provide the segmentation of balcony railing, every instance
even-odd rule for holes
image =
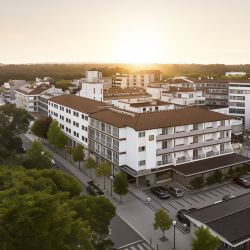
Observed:
[[[225,150],[221,150],[220,153],[221,154],[225,154],[234,152],[233,151],[233,149],[223,149]]]
[[[171,164],[173,163],[173,159],[167,159],[169,160],[161,161],[157,161],[157,166],[161,166]]]
[[[201,154],[199,155],[194,156],[193,155],[192,160],[196,160],[205,158],[205,154]]]
[[[206,153],[206,157],[209,157],[219,155],[219,152],[217,151],[211,151]]]
[[[176,160],[176,164],[181,163],[187,162],[191,160],[189,157],[184,157],[180,158],[177,158]]]

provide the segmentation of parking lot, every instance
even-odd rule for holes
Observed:
[[[176,198],[171,195],[171,197],[167,199],[160,199],[150,192],[149,190],[145,191],[148,197],[152,199],[151,203],[156,207],[161,207],[165,209],[173,220],[175,217],[177,212],[181,209],[200,208],[208,206],[213,204],[216,202],[221,201],[223,196],[229,194],[237,196],[250,192],[250,188],[245,188],[233,183],[228,183],[223,185],[223,184],[216,187],[210,188],[206,190],[202,190],[193,192],[189,192],[184,190],[184,196],[180,198]]]

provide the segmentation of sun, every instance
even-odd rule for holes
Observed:
[[[162,40],[156,36],[152,36],[152,33],[146,31],[140,30],[134,30],[121,35],[117,40],[117,44],[115,46],[115,55],[116,61],[124,63],[141,64],[162,63],[163,61],[165,51],[167,46],[162,44]]]

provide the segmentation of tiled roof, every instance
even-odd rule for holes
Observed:
[[[140,107],[155,106],[173,105],[174,105],[173,103],[161,101],[159,100],[150,100],[152,101],[139,102],[135,103],[131,103],[130,106],[133,107],[137,108]]]
[[[85,113],[89,113],[97,112],[100,107],[106,106],[109,104],[102,102],[98,101],[87,98],[82,97],[74,95],[66,94],[58,96],[54,97],[53,97],[48,101],[53,102],[66,107]]]
[[[51,88],[52,88],[52,86],[47,84],[42,84],[38,86],[32,85],[27,85],[23,86],[19,89],[15,90],[17,91],[27,95],[38,95]]]
[[[145,130],[168,127],[185,125],[190,124],[223,120],[227,120],[233,117],[226,115],[196,107],[189,107],[185,108],[176,110],[163,111],[144,113],[136,113],[131,116],[125,114],[130,112],[122,113],[122,110],[115,111],[107,109],[99,112],[94,113],[90,116],[96,119],[112,125],[119,128],[128,126],[133,128],[138,131]]]

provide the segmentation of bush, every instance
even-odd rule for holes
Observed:
[[[215,173],[207,178],[206,181],[207,185],[211,185],[216,183],[221,182],[223,175],[220,171],[216,170],[218,171],[215,171]]]
[[[204,185],[204,181],[203,177],[197,177],[193,178],[190,182],[191,186],[196,189],[197,188],[199,188],[203,186]]]

